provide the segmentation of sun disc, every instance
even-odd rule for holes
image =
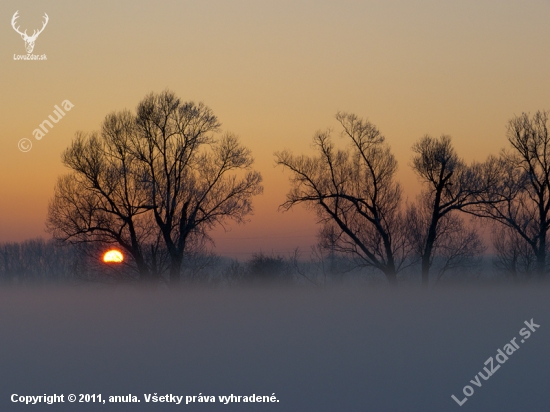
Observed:
[[[116,250],[113,249],[106,252],[103,257],[103,262],[108,263],[119,263],[123,262],[124,258],[122,253],[120,251]]]

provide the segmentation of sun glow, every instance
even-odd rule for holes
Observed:
[[[103,257],[103,262],[108,263],[119,263],[123,262],[124,258],[123,254],[119,251],[113,249],[106,252]]]

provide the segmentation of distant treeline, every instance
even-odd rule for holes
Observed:
[[[316,246],[307,254],[300,254],[298,249],[287,256],[276,255],[259,252],[254,254],[246,262],[215,255],[213,252],[200,251],[186,257],[182,270],[182,281],[186,283],[225,286],[274,284],[284,284],[307,285],[319,287],[330,285],[349,283],[385,284],[384,278],[379,272],[345,256],[332,253],[321,246]],[[10,242],[0,243],[0,282],[4,284],[65,283],[73,284],[135,282],[140,281],[140,275],[131,259],[121,264],[106,264],[101,261],[105,248],[94,244],[69,244],[38,238],[21,242]],[[436,259],[433,267],[440,271],[446,271],[447,276],[441,282],[469,282],[483,280],[504,280],[510,278],[509,273],[499,263],[498,259],[487,257],[479,257],[450,267],[446,259]],[[418,261],[400,273],[399,281],[413,284],[417,283]],[[169,266],[165,265],[158,281],[169,283]]]
[[[52,240],[46,240],[39,238],[18,242],[10,242],[0,243],[0,279],[5,283],[45,282],[68,281],[82,281],[95,279],[100,270],[98,264],[93,257],[98,248],[92,245],[78,244],[80,245],[65,244]],[[102,277],[111,277],[115,275],[113,269],[104,267],[102,271]]]

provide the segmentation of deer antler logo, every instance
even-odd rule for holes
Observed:
[[[28,54],[32,53],[34,48],[36,39],[46,26],[49,20],[48,14],[44,13],[45,20],[41,29],[39,30],[34,30],[32,36],[28,36],[26,32],[21,32],[18,25],[16,28],[16,21],[18,17],[18,11],[16,11],[12,18],[12,26],[15,31],[20,34],[22,38],[25,42],[25,47]]]

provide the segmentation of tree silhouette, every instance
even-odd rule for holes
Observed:
[[[291,189],[281,207],[287,211],[298,204],[304,204],[316,212],[320,223],[333,229],[324,232],[333,234],[331,241],[336,251],[352,255],[359,258],[364,265],[376,268],[383,272],[390,284],[397,284],[397,273],[405,262],[408,252],[402,216],[400,211],[401,193],[401,186],[393,180],[397,167],[397,162],[385,142],[385,138],[373,124],[352,114],[338,113],[336,117],[343,129],[343,134],[350,142],[348,150],[337,150],[332,143],[330,131],[317,133],[314,138],[314,146],[317,153],[316,157],[296,156],[288,151],[275,153],[277,164],[292,171]]]
[[[241,223],[252,210],[251,198],[263,192],[260,173],[251,169],[253,159],[249,150],[240,144],[237,137],[231,134],[226,134],[216,140],[209,134],[218,130],[220,124],[210,109],[202,104],[183,103],[170,90],[157,94],[150,94],[137,106],[136,131],[132,139],[132,151],[142,167],[144,182],[150,207],[171,259],[170,272],[170,282],[177,282],[180,276],[182,261],[190,235],[203,236],[217,224],[221,224],[230,219]],[[244,172],[240,178],[236,172]]]
[[[53,197],[49,205],[47,227],[55,239],[75,243],[98,242],[108,244],[117,244],[134,259],[141,279],[147,279],[153,276],[145,260],[143,248],[145,243],[151,239],[152,231],[151,219],[147,216],[148,202],[141,183],[136,160],[128,149],[127,140],[132,129],[132,119],[128,113],[114,121],[109,117],[104,121],[102,133],[83,134],[79,133],[62,155],[62,163],[72,172],[58,178]]]
[[[409,211],[409,221],[410,235],[421,258],[422,285],[428,285],[430,269],[432,265],[435,250],[455,251],[459,255],[447,253],[447,257],[456,263],[456,257],[480,254],[483,249],[480,245],[480,241],[475,231],[465,229],[464,224],[459,217],[450,215],[491,201],[487,196],[497,183],[498,175],[493,167],[494,159],[484,164],[474,163],[468,167],[457,155],[452,145],[450,137],[443,135],[438,139],[428,136],[421,138],[412,148],[415,154],[412,161],[412,167],[423,184],[423,193],[419,196],[418,205]]]
[[[512,149],[506,151],[502,151],[499,160],[494,162],[494,168],[499,172],[499,178],[491,197],[499,202],[488,202],[472,209],[472,213],[482,217],[489,218],[507,227],[529,245],[536,259],[536,272],[542,278],[546,273],[548,246],[548,231],[550,227],[550,136],[548,130],[548,111],[539,111],[532,116],[524,113],[510,120],[507,129],[507,137]],[[510,251],[501,255],[514,259],[514,254]],[[506,242],[500,242],[501,252],[506,252],[502,248],[506,246]],[[509,246],[514,246],[514,243],[507,242]],[[524,258],[529,256],[523,252]]]

